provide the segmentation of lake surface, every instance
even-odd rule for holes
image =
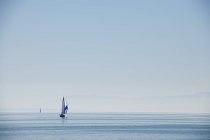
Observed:
[[[39,114],[31,113],[0,113],[0,139],[3,140],[129,140],[141,140],[139,139],[146,140],[210,140],[210,115],[204,114],[118,114],[106,113],[102,114],[90,113],[73,113],[68,116],[68,118],[64,119],[59,118],[59,114],[53,113],[43,113]]]

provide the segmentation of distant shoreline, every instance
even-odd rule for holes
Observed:
[[[210,113],[208,112],[71,112],[67,114],[116,114],[123,115],[123,114],[127,115],[131,114],[132,115],[146,115],[148,114],[153,115],[151,114],[158,115],[210,115]],[[39,114],[41,113],[38,111],[18,111],[20,110],[10,111],[12,110],[8,111],[0,110],[0,114],[8,113],[10,114],[11,112],[11,114],[15,113],[22,114],[22,113],[29,114]],[[44,110],[41,114],[59,114],[59,111],[53,111],[46,110],[45,112]]]

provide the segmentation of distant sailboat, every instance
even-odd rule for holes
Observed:
[[[64,98],[63,96],[62,105],[60,117],[65,118],[66,114],[67,114],[68,106],[64,99]]]
[[[40,107],[40,114],[42,112]]]

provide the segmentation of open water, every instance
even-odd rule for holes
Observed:
[[[53,113],[43,113],[39,114],[31,113],[0,113],[0,140],[210,140],[210,115],[204,114],[136,114],[118,114],[106,113],[102,114],[92,113],[73,113],[69,115],[66,119],[59,118],[59,114]]]

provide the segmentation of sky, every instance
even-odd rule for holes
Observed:
[[[40,106],[43,112],[60,112],[62,96],[64,96],[69,105],[70,112],[162,112],[173,113],[177,112],[184,113],[210,113],[210,62],[209,17],[210,13],[209,9],[210,3],[206,1],[186,0],[169,1],[167,0],[155,1],[151,0],[147,1],[131,0],[127,1],[123,0],[104,0],[100,1],[96,0],[65,0],[61,1],[57,0],[45,0],[47,1],[35,0],[28,1],[24,0],[16,1],[1,1],[0,13],[0,111],[26,111],[39,112]]]

